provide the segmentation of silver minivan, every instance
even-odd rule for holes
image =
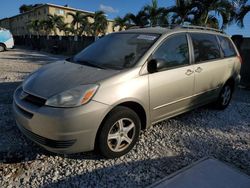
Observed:
[[[230,101],[235,87],[240,79],[241,58],[235,46],[229,37],[223,33],[212,29],[192,26],[183,27],[169,29],[160,27],[135,29],[110,34],[100,39],[73,57],[63,61],[47,64],[27,77],[22,84],[15,92],[13,106],[15,118],[19,129],[30,139],[50,151],[58,153],[74,153],[96,149],[104,156],[108,158],[114,158],[123,155],[132,149],[139,137],[140,131],[145,129],[156,123],[206,104],[212,103],[219,109],[225,109]]]

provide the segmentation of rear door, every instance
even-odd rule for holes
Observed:
[[[151,116],[153,123],[166,117],[171,116],[187,108],[190,104],[190,97],[192,96],[194,87],[194,74],[193,65],[190,64],[190,55],[187,37],[186,33],[182,33],[169,36],[159,47],[152,55],[152,59],[161,59],[164,63],[163,68],[152,74],[149,74],[149,84]]]
[[[236,74],[233,76],[238,76],[240,74],[240,70],[241,64],[239,57],[235,48],[231,40],[227,37],[219,35],[218,37],[220,44],[224,60],[228,67],[228,72],[226,73],[230,75],[226,77],[231,77],[232,75],[230,74]]]
[[[194,57],[195,85],[193,101],[196,103],[201,103],[205,102],[210,99],[217,98],[218,88],[223,85],[224,81],[225,74],[227,70],[227,65],[223,59],[218,40],[217,36],[213,34],[203,33],[189,33],[192,40],[193,51]]]

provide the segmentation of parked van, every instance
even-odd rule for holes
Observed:
[[[222,32],[207,28],[190,26],[170,29],[157,27],[153,28],[134,29],[110,34],[100,39],[73,57],[60,62],[52,63],[44,66],[29,76],[15,92],[13,105],[16,122],[21,131],[29,138],[48,150],[58,153],[73,153],[92,150],[97,148],[100,153],[108,158],[118,157],[130,151],[138,140],[140,131],[145,129],[160,121],[180,114],[209,103],[213,103],[218,109],[225,109],[229,104],[236,86],[240,80],[241,58],[235,46],[230,38]]]
[[[10,31],[2,28],[0,28],[0,52],[5,51],[5,50],[10,49],[14,47],[14,40],[12,35]]]

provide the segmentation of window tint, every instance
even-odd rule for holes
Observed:
[[[197,63],[204,61],[216,59],[220,58],[220,50],[217,39],[215,35],[207,34],[200,34],[192,33],[191,36],[193,44],[195,61]]]
[[[223,53],[224,57],[230,57],[235,56],[237,55],[234,47],[230,40],[228,38],[220,36],[218,36],[220,41],[220,43]]]
[[[189,64],[189,51],[188,46],[187,39],[185,34],[178,34],[166,40],[157,50],[153,55],[153,59],[159,59],[163,60],[165,64],[163,67],[167,68],[179,66],[187,64]]]

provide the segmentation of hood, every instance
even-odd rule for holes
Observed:
[[[102,80],[111,77],[121,71],[118,70],[100,69],[93,67],[72,63],[65,61],[60,61],[46,65],[39,69],[28,77],[23,83],[23,89],[27,92],[46,99],[54,95],[75,87],[80,85],[93,84],[97,83]]]

